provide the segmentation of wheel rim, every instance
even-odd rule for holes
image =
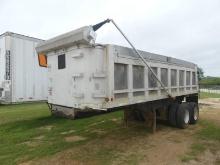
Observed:
[[[189,122],[189,111],[187,110],[185,110],[184,120],[185,124],[188,124]]]
[[[197,120],[198,118],[198,108],[196,106],[194,109],[194,120]]]

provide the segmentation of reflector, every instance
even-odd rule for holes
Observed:
[[[41,53],[39,55],[38,53],[38,57],[39,65],[42,67],[47,67],[47,56],[45,54]]]

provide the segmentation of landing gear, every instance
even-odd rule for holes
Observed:
[[[128,126],[128,122],[131,121],[140,121],[145,123],[146,128],[148,128],[153,133],[157,132],[156,131],[156,113],[155,109],[147,110],[142,110],[138,109],[140,110],[124,110],[124,122],[126,127]]]

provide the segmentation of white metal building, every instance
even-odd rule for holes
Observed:
[[[10,32],[7,32],[0,35],[0,103],[11,103],[31,101],[47,100],[47,68],[40,67],[38,63],[38,57],[35,48],[38,43],[42,41],[42,40],[35,38],[22,35]]]

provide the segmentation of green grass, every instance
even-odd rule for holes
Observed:
[[[220,77],[207,77],[203,78],[202,80],[200,80],[199,84],[202,85],[220,85]]]
[[[132,128],[133,127],[125,128],[122,123],[122,117],[123,115],[121,111],[75,120],[70,120],[51,116],[47,106],[45,103],[34,103],[32,104],[24,104],[18,105],[0,106],[0,164],[17,164],[31,160],[36,160],[40,158],[49,156],[69,148],[73,148],[84,147],[85,149],[80,150],[79,155],[88,155],[87,161],[96,159],[101,164],[111,162],[116,157],[117,153],[121,152],[120,148],[116,149],[117,146],[106,145],[105,143],[100,146],[100,139],[111,136],[117,140],[122,140],[132,138],[136,136],[146,136],[146,131],[144,127]],[[81,141],[69,142],[64,139],[68,136],[80,136],[85,138]],[[88,143],[97,139],[96,145],[99,146],[99,150],[89,152],[94,149],[90,147],[86,147]],[[86,160],[87,158],[78,156],[73,159],[81,159],[80,161]],[[99,131],[105,132],[100,135]],[[104,150],[100,151],[101,147],[102,148]]]
[[[17,164],[31,160],[36,160],[47,157],[71,148],[71,150],[77,150],[72,157],[72,158],[81,162],[85,162],[95,161],[95,164],[109,164],[118,157],[122,153],[126,152],[126,146],[124,149],[120,147],[121,142],[128,143],[133,138],[135,139],[141,136],[146,136],[146,128],[142,125],[134,126],[126,128],[123,126],[122,121],[123,113],[119,111],[96,116],[75,120],[70,120],[51,116],[47,106],[45,103],[33,103],[31,104],[24,104],[16,105],[0,106],[0,164]],[[208,121],[200,121],[199,124],[201,128],[195,135],[195,142],[192,144],[190,152],[182,157],[182,161],[186,162],[193,159],[196,159],[196,156],[208,148],[214,151],[220,148],[220,127]],[[127,164],[138,164],[138,161],[142,159],[142,155],[131,154],[126,156],[122,163]],[[81,141],[69,142],[64,139],[69,136],[80,136],[85,138]],[[111,144],[111,140],[115,142]],[[110,145],[108,142],[110,139]]]
[[[212,140],[220,142],[220,126],[212,122],[206,120],[202,120],[201,122],[200,120],[200,125],[203,126],[203,130],[202,128],[201,130],[197,132],[197,138],[204,140]]]
[[[46,103],[31,103],[27,104],[11,105],[0,105],[0,125],[7,123],[24,120],[28,120],[35,119],[41,117],[46,117],[50,116],[50,112],[48,110]]]
[[[210,121],[205,120],[201,120],[199,123],[199,124],[203,128],[196,132],[194,139],[194,143],[191,146],[191,150],[181,157],[181,160],[184,162],[188,162],[188,161],[196,159],[198,155],[208,149],[213,152],[219,151],[220,145],[220,126]]]
[[[200,93],[200,99],[209,98],[220,98],[220,94],[213,93],[201,92]]]

